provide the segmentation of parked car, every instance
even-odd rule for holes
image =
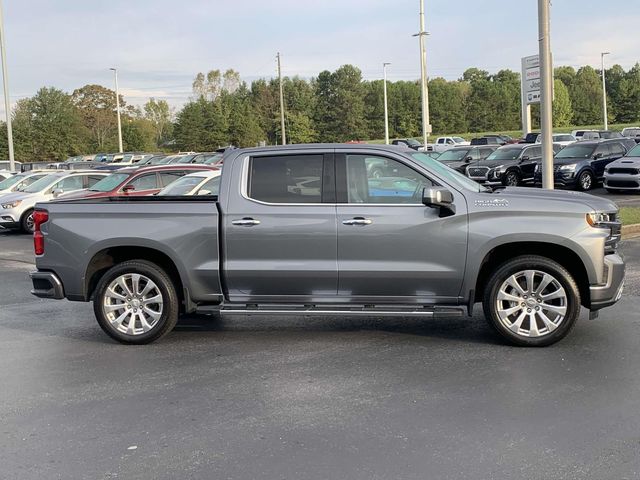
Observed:
[[[223,159],[224,153],[217,153],[210,154],[198,154],[198,160],[193,163],[201,163],[208,165],[219,167],[222,167],[223,163]],[[203,159],[202,163],[200,159]]]
[[[392,145],[401,146],[407,147],[419,151],[417,150],[422,150],[424,147],[422,143],[414,139],[410,138],[405,138],[407,139],[394,139],[391,143]]]
[[[136,166],[143,166],[156,165],[160,161],[168,155],[165,154],[158,154],[142,160],[137,163]]]
[[[461,137],[455,136],[446,136],[442,137],[438,137],[434,143],[425,145],[425,151],[432,152],[430,151],[441,153],[447,150],[456,146],[465,146],[470,145],[470,142],[465,140]]]
[[[518,143],[519,141],[515,139],[508,135],[500,134],[488,134],[483,136],[488,138],[493,137],[498,138],[501,143],[501,145]]]
[[[34,238],[37,271],[31,273],[34,296],[92,302],[100,328],[121,343],[145,345],[171,332],[181,311],[228,315],[356,315],[416,317],[472,315],[475,301],[483,302],[486,319],[504,340],[517,345],[542,346],[555,343],[569,333],[585,307],[593,313],[620,300],[626,264],[617,252],[621,229],[616,204],[604,198],[568,192],[518,188],[491,191],[418,152],[386,146],[342,145],[296,145],[235,150],[227,155],[221,178],[220,196],[148,197],[55,202],[38,205]],[[371,191],[366,165],[375,159],[395,164],[395,180],[413,188]],[[320,191],[292,191],[288,188],[307,176],[322,182]]]
[[[0,162],[0,169],[6,170],[10,170],[10,161],[7,161],[3,160],[1,161]],[[14,162],[15,167],[15,171],[19,172],[22,171],[22,162],[18,161]]]
[[[0,197],[13,192],[21,191],[34,182],[53,172],[53,171],[46,170],[44,171],[30,171],[16,174],[7,178],[0,183]]]
[[[612,162],[624,156],[628,152],[621,140],[609,140],[581,141],[566,147],[556,154],[554,160],[554,182],[556,186],[587,191],[596,186],[598,182],[603,181],[605,167]],[[542,172],[539,165],[536,170],[535,180],[536,184],[542,184]]]
[[[636,191],[640,190],[640,145],[635,145],[625,156],[610,163],[605,167],[604,174],[604,186],[608,192],[615,193],[625,190],[632,190]]]
[[[37,180],[20,191],[7,194],[1,197],[0,226],[9,229],[20,229],[25,232],[32,233],[34,229],[33,212],[36,203],[48,201],[57,198],[65,193],[91,187],[108,173],[90,170],[86,171],[66,171],[62,170],[47,175]]]
[[[471,139],[470,145],[477,146],[483,145],[488,146],[494,146],[498,147],[507,144],[498,137],[490,136],[486,136],[484,137],[479,137]]]
[[[583,137],[586,132],[594,132],[594,130],[583,129],[581,130],[573,130],[571,133],[572,136],[578,141],[584,140],[583,139]]]
[[[531,132],[526,134],[524,138],[518,143],[523,144],[531,144],[536,143],[537,139],[540,134],[540,132]]]
[[[178,196],[182,195],[186,196],[203,195],[218,195],[219,191],[221,170],[204,170],[199,172],[190,173],[176,180],[165,187],[156,194],[160,196]]]
[[[468,165],[466,171],[466,175],[473,180],[485,184],[516,186],[534,182],[535,165],[542,159],[542,149],[541,145],[523,144],[514,144],[500,147],[485,159]],[[560,150],[560,145],[554,145],[554,150]]]
[[[466,168],[471,162],[483,160],[493,153],[498,147],[496,146],[460,146],[447,150],[437,157],[437,160],[454,169],[463,174],[466,172]]]
[[[623,129],[621,133],[625,137],[635,139],[636,143],[640,143],[640,127],[628,127]]]
[[[563,148],[567,146],[576,142],[577,141],[574,137],[569,134],[552,134],[552,142],[563,147]],[[542,143],[542,136],[543,135],[539,134],[535,142],[539,144]]]
[[[0,170],[0,181],[2,181],[14,175],[14,173],[7,170]]]
[[[157,165],[153,166],[132,167],[124,168],[112,173],[107,177],[96,183],[86,190],[78,191],[71,195],[65,195],[64,199],[90,198],[92,199],[116,196],[143,196],[156,194],[163,188],[187,174],[197,171],[210,170],[214,168],[206,165]]]

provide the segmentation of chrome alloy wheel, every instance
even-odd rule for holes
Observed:
[[[143,275],[133,273],[131,274],[124,274],[114,279],[107,288],[103,296],[102,308],[105,316],[115,330],[128,335],[141,335],[153,329],[161,318],[163,311],[163,298],[158,286],[149,278]]]
[[[580,178],[580,182],[582,190],[590,190],[592,186],[592,176],[588,173],[584,173]]]
[[[518,335],[531,338],[546,336],[558,328],[567,314],[568,298],[566,291],[557,279],[548,273],[536,270],[525,270],[516,273],[507,278],[502,284],[497,294],[497,311],[500,321],[505,327]]]
[[[35,228],[34,218],[33,217],[34,215],[33,210],[27,217],[26,222],[25,221],[28,232],[33,232]]]

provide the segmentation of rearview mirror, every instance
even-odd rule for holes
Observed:
[[[212,195],[212,193],[211,191],[206,189],[203,189],[199,191],[197,195],[200,196],[208,195]]]
[[[465,160],[467,163],[472,161],[473,159],[473,157],[472,156],[469,156],[465,157]]]
[[[122,190],[124,193],[135,190],[135,186],[133,185],[127,185],[123,187]]]
[[[526,161],[530,160],[530,157],[528,156],[523,156],[521,159],[521,161]]]
[[[596,153],[595,155],[594,153],[593,159],[596,160],[602,158],[603,154],[601,153]]]
[[[436,208],[440,208],[440,215],[445,216],[450,215],[455,213],[455,205],[453,205],[454,198],[452,193],[448,189],[440,187],[423,188],[422,201],[425,206]]]
[[[57,188],[52,191],[52,194],[55,199],[56,198],[60,196],[60,195],[64,193],[64,190],[60,188]]]

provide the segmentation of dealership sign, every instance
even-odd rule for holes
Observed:
[[[522,94],[525,105],[526,104],[540,103],[541,91],[541,76],[539,59],[538,55],[531,56],[522,58]]]

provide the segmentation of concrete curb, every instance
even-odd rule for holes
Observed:
[[[640,224],[634,224],[630,225],[627,225],[622,227],[622,239],[627,239],[636,237],[640,236]]]

